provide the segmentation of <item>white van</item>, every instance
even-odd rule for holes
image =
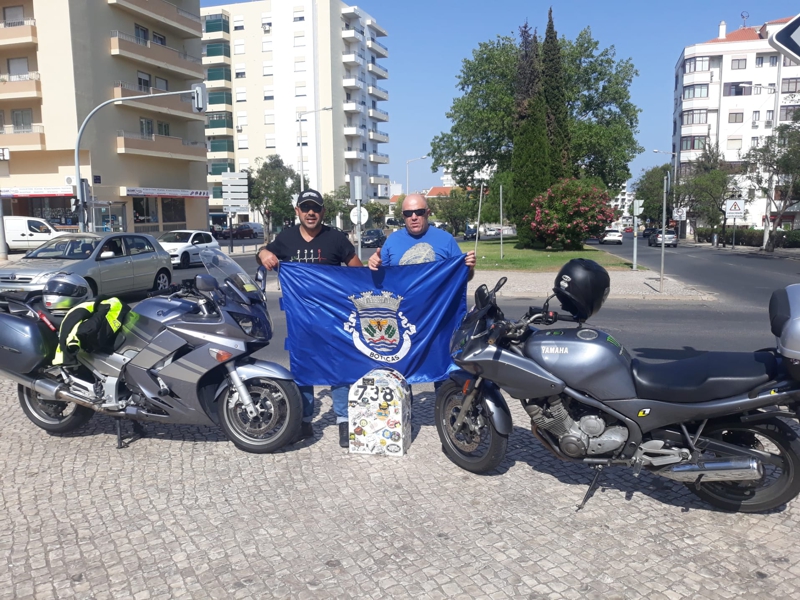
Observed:
[[[28,250],[36,248],[53,238],[63,234],[63,232],[57,232],[52,226],[44,220],[36,217],[16,216],[5,216],[4,221],[6,242],[9,250]]]

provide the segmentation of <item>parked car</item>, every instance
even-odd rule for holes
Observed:
[[[387,218],[386,221],[386,225],[389,227],[404,227],[404,221],[393,218]]]
[[[664,237],[664,246],[672,246],[673,248],[677,248],[678,242],[678,238],[674,230],[666,230]],[[648,237],[648,246],[660,246],[662,243],[662,230],[657,230]]]
[[[258,236],[251,226],[247,223],[242,223],[234,226],[233,229],[233,239],[254,239]],[[230,239],[231,233],[231,229],[226,229],[221,232],[220,239]]]
[[[158,239],[159,243],[170,255],[172,264],[181,268],[188,268],[193,263],[198,263],[202,262],[200,258],[200,251],[206,248],[219,248],[218,242],[213,238],[211,234],[203,231],[193,230],[177,230],[163,233]]]
[[[92,289],[92,294],[108,296],[125,293],[168,288],[172,278],[172,263],[169,255],[151,235],[122,233],[103,236],[91,233],[77,234],[64,234],[27,253],[24,257],[0,269],[0,291],[14,291],[25,292],[41,290],[52,275],[58,272],[67,271],[84,277]]]
[[[262,224],[253,222],[246,222],[241,225],[248,225],[255,233],[257,238],[258,237],[264,238],[264,228]]]
[[[463,241],[472,240],[476,239],[477,231],[475,228],[471,227],[467,227],[465,232],[463,236]]]
[[[486,236],[495,236],[499,235],[499,229],[495,227],[489,226],[485,227]]]
[[[623,242],[623,237],[622,233],[618,230],[614,229],[604,230],[599,239],[599,244],[613,243],[622,244]]]
[[[5,231],[5,237],[7,246],[7,250],[29,250],[38,247],[44,243],[54,238],[65,234],[65,232],[59,232],[55,230],[51,224],[42,219],[24,216],[5,216],[3,220]]]
[[[225,229],[222,225],[216,224],[212,224],[209,229],[209,231],[212,235],[215,239],[216,238],[220,237],[221,232]]]
[[[376,248],[380,247],[384,244],[386,237],[381,229],[370,229],[361,234],[361,246],[367,248]]]
[[[651,234],[657,231],[657,228],[645,228],[642,233],[642,238],[649,238]]]
[[[623,229],[623,233],[632,233],[633,231],[633,227],[626,227]]]

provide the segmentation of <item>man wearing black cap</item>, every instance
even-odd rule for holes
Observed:
[[[323,224],[324,214],[324,205],[322,196],[317,190],[305,189],[299,196],[295,210],[300,222],[299,226],[285,228],[274,239],[257,253],[257,261],[269,270],[278,268],[280,262],[300,262],[323,265],[362,267],[363,265],[353,245],[344,233]],[[349,385],[332,386],[331,393],[339,431],[339,442],[341,447],[349,447],[348,412],[348,404],[347,400]],[[314,393],[313,386],[299,386],[303,399],[303,420],[301,434],[303,438],[313,436],[312,420],[314,407]]]

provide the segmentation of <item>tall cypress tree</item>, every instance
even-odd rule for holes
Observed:
[[[565,92],[565,79],[563,61],[560,47],[554,26],[551,6],[549,13],[545,37],[542,48],[542,86],[547,107],[547,131],[550,148],[551,178],[553,182],[561,178],[571,175],[573,168],[570,157],[569,115]]]
[[[538,39],[535,31],[532,36],[527,21],[520,29],[520,52],[517,73],[516,106],[516,120],[512,158],[513,185],[512,198],[508,211],[509,219],[516,224],[519,238],[519,244],[524,247],[530,247],[534,241],[530,226],[530,209],[532,200],[547,189],[551,182],[546,104],[543,93]]]

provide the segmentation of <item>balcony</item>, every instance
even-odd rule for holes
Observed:
[[[366,44],[368,49],[373,51],[378,57],[383,58],[389,58],[389,52],[387,48],[378,42],[373,39],[368,40]]]
[[[373,19],[366,19],[366,26],[370,28],[371,30],[375,32],[375,36],[382,37],[388,36],[388,32]]]
[[[387,175],[374,174],[369,177],[369,183],[373,185],[387,185],[390,183],[390,179]]]
[[[363,113],[363,106],[354,102],[347,102],[343,104],[343,108],[344,112],[349,113]]]
[[[388,71],[382,67],[374,63],[370,63],[368,66],[368,71],[375,76],[380,79],[388,79],[389,75]]]
[[[232,115],[227,115],[229,116],[215,118],[209,117],[206,124],[205,131],[206,136],[234,136],[233,120]]]
[[[111,55],[120,56],[145,64],[149,67],[156,67],[189,78],[202,79],[205,75],[200,58],[192,56],[178,50],[114,30],[111,34]]]
[[[368,113],[370,117],[376,120],[380,121],[385,122],[389,120],[389,116],[388,112],[375,108],[370,108]]]
[[[39,72],[31,72],[23,75],[14,75],[10,76],[7,74],[0,75],[0,101],[5,100],[13,100],[42,98]]]
[[[362,135],[362,131],[359,127],[353,126],[347,126],[343,128],[343,132],[345,136],[354,137],[359,137]]]
[[[353,29],[342,27],[342,39],[347,42],[356,42],[363,43],[365,39],[363,33]]]
[[[211,92],[214,91],[226,91],[232,89],[231,73],[231,69],[227,67],[215,67],[208,70],[205,81],[207,89]]]
[[[344,154],[344,158],[347,160],[365,160],[365,153],[361,151],[347,149]]]
[[[343,87],[346,89],[363,89],[364,85],[364,81],[359,78],[343,78]]]
[[[368,93],[373,96],[381,100],[389,100],[389,94],[387,90],[378,86],[374,86],[370,85],[368,88]]]
[[[382,153],[376,153],[374,152],[369,154],[369,161],[374,163],[383,164],[389,164],[389,155]]]
[[[4,21],[0,22],[0,48],[35,46],[38,44],[36,24],[34,19],[25,19],[21,21]]]
[[[2,137],[0,140],[0,146],[9,148],[11,152],[20,151],[39,151],[45,149],[44,127],[40,125],[17,126],[11,125],[5,125],[0,130]]]
[[[343,54],[343,63],[348,66],[358,66],[364,63],[364,55],[359,53],[349,52],[344,51]]]
[[[117,154],[130,154],[190,161],[207,162],[207,147],[205,142],[193,142],[177,137],[157,135],[145,135],[135,132],[117,131]]]
[[[235,172],[235,165],[234,161],[230,160],[228,161],[224,161],[210,162],[208,165],[208,174],[207,181],[211,183],[221,183],[222,179],[222,174],[229,171],[231,172]]]
[[[235,158],[234,142],[232,138],[220,138],[211,140],[210,139],[208,152],[207,156],[209,160],[222,159],[226,159],[232,162]]]
[[[232,94],[230,91],[213,91],[208,94],[208,100],[207,113],[222,112],[232,113],[233,109]]]
[[[202,38],[204,41],[219,40],[230,41],[230,24],[227,15],[220,13],[205,15],[203,18],[203,29]]]
[[[360,12],[356,6],[347,6],[343,7],[341,13],[343,17],[347,20],[360,18]]]
[[[205,115],[193,112],[190,92],[180,96],[173,96],[157,97],[164,91],[158,89],[120,81],[116,81],[114,85],[113,98],[126,98],[145,95],[149,96],[135,101],[119,102],[114,104],[129,106],[140,110],[170,115],[181,119],[205,121]]]
[[[387,143],[389,142],[389,134],[376,130],[369,130],[369,138],[371,141]]]
[[[177,6],[164,0],[107,0],[109,5],[116,6],[121,9],[136,16],[143,16],[158,22],[161,27],[185,37],[202,37],[202,23],[200,15],[195,14],[177,7]]]
[[[204,53],[202,57],[202,64],[205,66],[218,66],[225,65],[230,66],[232,63],[232,61],[229,50],[228,53],[210,54]]]

